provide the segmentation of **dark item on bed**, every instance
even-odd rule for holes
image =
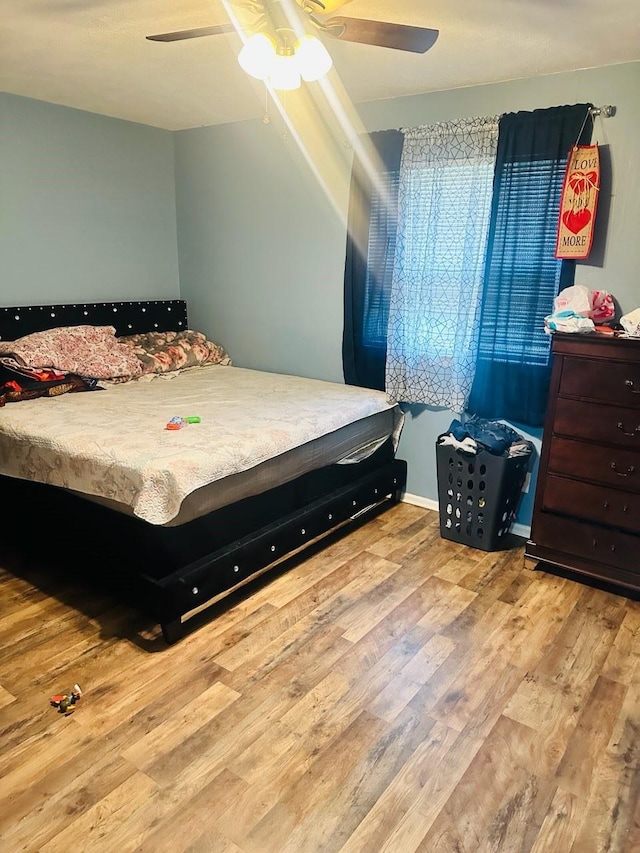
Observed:
[[[94,390],[100,390],[95,380],[83,378],[74,374],[63,374],[55,378],[35,378],[5,365],[0,362],[0,408],[7,403],[21,401],[45,396],[54,397],[65,393]],[[48,371],[43,371],[44,375]]]
[[[406,462],[396,459],[391,438],[372,455],[360,462],[348,465],[332,464],[307,473],[287,483],[230,504],[176,526],[157,526],[54,486],[0,475],[0,498],[9,512],[30,512],[54,525],[74,525],[73,547],[78,561],[86,568],[86,576],[116,590],[132,603],[159,623],[167,644],[180,640],[195,614],[269,569],[294,563],[399,501],[406,483]],[[0,309],[0,334],[7,341],[40,329],[78,323],[112,324],[120,334],[187,329],[186,304],[182,300]],[[12,329],[11,318],[18,317],[19,329]]]

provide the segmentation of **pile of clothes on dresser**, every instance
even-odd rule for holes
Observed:
[[[552,314],[544,318],[544,329],[547,334],[551,334],[555,332],[576,333],[589,333],[595,331],[597,326],[601,327],[613,320],[615,315],[615,307],[613,298],[609,292],[604,290],[598,290],[590,291],[585,285],[573,285],[562,290],[554,300],[554,309]]]

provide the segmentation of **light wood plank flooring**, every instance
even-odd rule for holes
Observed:
[[[440,539],[436,513],[400,504],[296,567],[230,600],[215,618],[174,646],[166,647],[154,628],[125,606],[3,549],[0,553],[0,851],[33,851],[265,853],[498,853],[631,853],[640,849],[640,603],[563,578],[524,569],[522,548],[488,554]],[[74,714],[65,718],[48,705],[50,695],[69,690],[77,681],[85,692]]]

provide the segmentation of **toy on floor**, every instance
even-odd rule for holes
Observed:
[[[78,702],[82,694],[81,687],[76,683],[69,694],[56,694],[50,698],[50,705],[58,709],[59,713],[63,713],[67,716],[74,712],[76,703]]]
[[[198,416],[191,416],[184,418],[179,416],[175,416],[170,419],[166,426],[166,429],[171,430],[175,430],[180,429],[184,426],[188,424],[195,423],[200,423],[202,419]]]

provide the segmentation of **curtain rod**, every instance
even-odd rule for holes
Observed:
[[[604,105],[601,107],[593,107],[589,108],[589,113],[592,117],[601,116],[605,118],[609,118],[615,115],[616,107],[611,105]]]

